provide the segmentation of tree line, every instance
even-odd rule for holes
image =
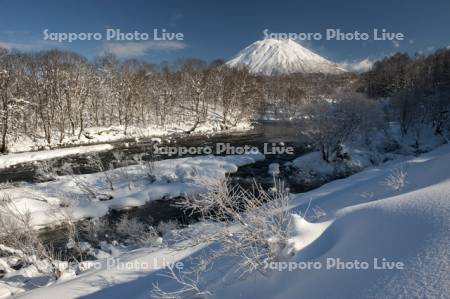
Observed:
[[[0,151],[6,152],[9,141],[24,135],[34,138],[44,138],[48,144],[61,143],[67,137],[80,138],[86,128],[118,125],[122,126],[125,134],[130,126],[145,127],[154,125],[164,127],[188,124],[192,126],[188,131],[193,131],[199,124],[214,120],[224,129],[235,126],[238,122],[250,118],[254,112],[254,103],[259,96],[259,79],[243,69],[234,69],[223,67],[220,61],[206,62],[193,59],[180,61],[173,65],[165,65],[157,66],[138,60],[119,61],[114,55],[106,54],[90,62],[84,57],[76,53],[56,50],[34,53],[9,53],[5,50],[0,49],[0,120],[1,140]]]
[[[412,57],[405,53],[399,53],[375,63],[373,69],[362,76],[360,89],[369,96],[375,98],[390,98],[388,114],[389,118],[400,123],[402,134],[414,133],[418,134],[421,126],[426,125],[432,126],[436,134],[443,135],[444,130],[448,129],[450,105],[450,49],[441,49],[429,55],[418,54]]]

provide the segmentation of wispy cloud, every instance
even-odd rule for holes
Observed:
[[[8,42],[0,41],[0,47],[4,48],[8,50],[14,50],[12,49],[23,50],[29,50],[33,48],[33,45],[31,44],[24,43]]]
[[[340,63],[339,65],[349,71],[360,73],[365,72],[371,69],[373,65],[376,60],[370,59],[371,58],[366,58],[362,60],[345,61]]]
[[[10,51],[16,49],[14,50],[27,51],[38,51],[46,49],[54,48],[58,46],[60,48],[61,44],[49,41],[45,41],[41,40],[29,42],[17,42],[1,41],[0,39],[0,47],[5,48]]]
[[[103,50],[114,54],[120,57],[124,58],[137,57],[145,55],[152,51],[159,51],[163,50],[167,51],[180,50],[186,48],[186,44],[182,42],[178,41],[148,41],[144,42],[134,42],[112,43],[104,43]]]
[[[29,35],[31,32],[27,30],[10,30],[4,29],[6,30],[1,30],[0,33],[7,35],[15,36],[18,35]]]

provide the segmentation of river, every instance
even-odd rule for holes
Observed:
[[[303,186],[294,180],[291,172],[283,167],[284,163],[290,161],[307,152],[309,148],[306,137],[302,135],[298,126],[295,122],[285,121],[262,121],[254,124],[254,128],[248,131],[240,132],[220,133],[204,135],[175,135],[162,138],[159,146],[169,145],[173,147],[204,147],[209,146],[214,148],[217,143],[227,143],[233,146],[246,146],[258,147],[262,152],[265,144],[276,144],[294,148],[294,154],[274,154],[266,155],[266,159],[244,167],[240,167],[236,173],[229,175],[233,183],[239,184],[245,188],[252,186],[255,181],[268,189],[273,183],[273,177],[268,172],[268,166],[272,163],[279,163],[281,172],[279,176],[294,193],[308,190],[312,186]],[[197,221],[197,217],[185,213],[179,208],[173,205],[178,198],[152,201],[141,207],[118,211],[111,211],[106,217],[108,222],[114,222],[124,216],[131,217],[136,217],[141,221],[155,226],[162,221],[174,220],[182,224],[186,224]],[[130,165],[134,163],[133,156],[137,154],[148,154],[153,151],[154,139],[147,139],[136,141],[132,139],[113,143],[113,150],[97,153],[104,165],[108,165],[114,158],[113,152],[118,151],[122,152]],[[44,180],[38,175],[40,163],[23,163],[7,169],[0,170],[0,182],[19,182],[23,181],[34,183]],[[57,168],[65,163],[70,164],[75,173],[83,174],[99,171],[88,164],[88,154],[80,154],[47,160]],[[54,246],[59,247],[65,243],[64,233],[57,229],[43,231],[42,235],[44,239],[52,242]],[[177,158],[179,156],[158,155],[148,155],[153,160]]]

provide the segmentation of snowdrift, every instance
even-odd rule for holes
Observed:
[[[291,241],[296,251],[290,262],[320,262],[324,267],[319,269],[276,271],[268,278],[256,277],[243,281],[235,278],[233,283],[229,285],[226,261],[207,274],[207,279],[214,288],[213,298],[386,298],[447,298],[450,290],[450,170],[450,146],[446,145],[422,156],[369,169],[345,179],[335,181],[310,192],[295,195],[292,212],[311,211],[319,207],[326,214],[313,221],[308,216],[309,222],[298,216],[293,216]],[[71,280],[23,294],[20,298],[121,298],[148,298],[153,283],[170,284],[170,280],[160,277],[161,270],[155,268],[148,270],[103,270],[91,270]],[[145,249],[130,253],[123,259],[134,262],[151,261],[164,257],[169,261],[186,261],[201,248],[191,248],[180,252],[173,252],[163,249],[155,251]],[[364,261],[370,264],[369,269],[326,269],[327,259],[338,258],[343,262]],[[404,188],[397,190],[386,184],[386,180],[400,167],[407,172]],[[393,261],[404,265],[403,269],[388,270]],[[383,265],[385,269],[374,269],[374,259],[378,259],[378,266]]]

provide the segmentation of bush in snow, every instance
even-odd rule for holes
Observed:
[[[122,217],[115,225],[115,230],[118,235],[124,239],[138,244],[139,245],[149,246],[150,245],[160,245],[161,241],[157,231],[154,227],[145,224],[141,222],[135,218]]]
[[[39,181],[48,181],[55,180],[57,176],[57,172],[58,170],[56,166],[56,162],[55,160],[51,160],[47,161],[43,160],[45,161],[36,162],[36,167],[35,178]]]
[[[88,161],[88,162],[87,166],[92,168],[97,171],[103,174],[106,182],[111,190],[114,190],[114,185],[113,178],[111,174],[111,170],[113,169],[113,165],[111,163],[107,166],[105,166],[105,165],[101,159],[98,154],[92,154],[87,157]]]
[[[308,220],[310,222],[314,222],[319,220],[327,215],[327,214],[323,209],[318,206],[316,206],[312,208],[307,210],[305,213],[304,218]]]
[[[71,176],[73,181],[80,191],[85,194],[86,197],[92,200],[98,200],[103,201],[112,199],[112,196],[110,194],[102,192],[97,186],[88,182],[83,176],[75,174],[73,169],[70,164],[66,163],[60,168],[62,173],[66,175]],[[112,178],[109,171],[104,168],[102,162],[98,156],[94,155],[95,156],[87,156],[88,161],[87,166],[92,168],[98,171],[103,174],[107,183],[108,183],[111,190],[114,190]]]
[[[285,259],[289,253],[289,225],[292,215],[288,208],[290,196],[287,190],[280,181],[276,181],[276,186],[269,191],[264,190],[256,184],[253,192],[249,192],[238,186],[233,186],[226,180],[209,180],[208,191],[195,197],[187,198],[179,204],[188,211],[195,212],[202,214],[205,221],[216,223],[220,226],[215,232],[199,238],[182,245],[177,249],[181,249],[205,242],[216,242],[219,246],[205,252],[193,263],[195,267],[188,272],[177,272],[171,271],[167,274],[180,285],[180,289],[170,292],[164,292],[158,285],[154,285],[153,294],[154,298],[195,298],[209,293],[201,287],[201,274],[207,271],[218,259],[225,258],[235,259],[236,271],[240,277],[245,277],[252,273],[256,272],[266,276],[271,271],[264,266],[268,263]]]
[[[136,154],[133,156],[133,160],[139,165],[140,165],[142,171],[146,178],[152,183],[157,180],[156,179],[155,168],[156,168],[155,164],[153,160],[144,160],[143,158],[145,154],[141,153],[143,154]]]
[[[114,162],[118,168],[119,176],[123,178],[123,179],[127,184],[129,190],[133,189],[132,188],[132,182],[130,174],[128,170],[127,166],[129,166],[128,160],[126,158],[124,152],[119,151],[115,151],[114,150],[113,155],[115,159]]]
[[[151,297],[157,299],[175,299],[194,298],[198,299],[205,298],[212,293],[203,289],[200,282],[201,276],[201,272],[198,268],[193,272],[187,272],[179,270],[173,269],[176,267],[168,267],[168,273],[161,276],[167,277],[174,280],[180,287],[172,291],[168,291],[161,289],[157,283],[153,285],[153,288],[151,293]]]
[[[6,195],[0,199],[0,254],[17,260],[24,266],[33,265],[38,272],[57,280],[61,274],[58,262],[53,253],[41,240],[37,231],[32,226],[30,213],[21,213],[10,197]]]
[[[214,238],[219,241],[222,249],[214,253],[218,256],[235,256],[239,258],[238,270],[242,275],[256,271],[265,274],[262,266],[266,260],[278,260],[287,243],[288,236],[287,229],[291,216],[288,208],[289,198],[289,193],[282,182],[275,180],[275,186],[268,191],[263,190],[259,185],[255,185],[252,193],[238,186],[233,186],[226,180],[215,180],[208,187],[208,192],[187,200],[185,204],[189,209],[200,212],[206,220],[225,223],[226,227],[222,230]]]
[[[171,232],[179,228],[180,227],[179,223],[175,221],[170,220],[168,221],[163,221],[159,223],[157,227],[157,231],[164,237],[165,237],[170,234],[171,234]]]
[[[107,240],[111,236],[112,232],[111,227],[108,222],[105,218],[100,218],[96,219],[90,219],[83,222],[80,228],[86,240],[93,244],[99,244],[103,240]]]
[[[403,189],[407,182],[407,172],[402,167],[400,168],[393,169],[389,176],[386,177],[384,182],[386,186],[390,187],[391,188],[395,191],[399,191]]]

